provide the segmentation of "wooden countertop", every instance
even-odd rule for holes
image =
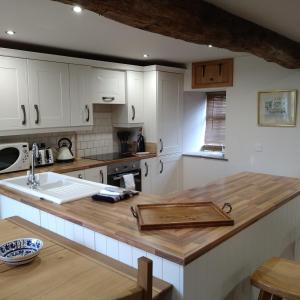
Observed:
[[[0,186],[0,193],[22,202],[96,231],[154,254],[183,265],[187,264],[210,250],[295,197],[300,194],[300,179],[245,172],[223,179],[201,188],[195,188],[177,194],[171,197],[161,197],[142,194],[127,201],[111,204],[93,201],[90,197],[61,205],[53,204],[47,201],[38,200]],[[226,202],[231,202],[233,209],[231,216],[235,221],[235,225],[226,227],[196,228],[170,230],[170,229],[139,232],[135,219],[130,212],[130,206],[138,204],[175,202],[197,202],[199,201],[212,201],[221,207]]]
[[[114,299],[127,299],[127,297],[138,292],[137,279],[137,273],[134,269],[112,259],[102,255],[68,240],[17,217],[13,217],[5,220],[0,221],[0,243],[22,237],[32,236],[43,240],[44,246],[39,255],[32,263],[19,267],[10,267],[0,261],[0,272],[1,276],[0,287],[0,299],[6,299],[10,300],[17,299],[29,300],[34,299],[72,299],[76,300],[93,299],[101,300]],[[166,294],[170,291],[171,285],[160,280],[154,279],[153,283],[153,293],[154,299],[161,299],[167,296]]]
[[[35,168],[37,173],[45,172],[49,172],[66,173],[80,170],[105,166],[116,163],[124,162],[132,160],[139,160],[151,158],[156,157],[156,154],[150,154],[142,156],[135,156],[113,160],[100,161],[88,159],[77,159],[73,162],[67,163],[55,163],[54,165]],[[27,171],[21,171],[17,172],[13,172],[4,174],[0,174],[0,180],[20,176],[25,176]]]

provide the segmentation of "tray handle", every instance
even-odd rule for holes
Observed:
[[[130,207],[133,217],[136,217],[134,218],[138,219],[138,217],[137,213],[133,207],[132,205],[131,208]]]
[[[226,202],[226,204],[225,202],[222,208],[223,211],[228,214],[232,212],[232,205],[230,203]]]

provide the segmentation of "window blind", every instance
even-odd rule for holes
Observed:
[[[209,144],[224,145],[225,141],[225,131],[226,109],[226,92],[214,92],[212,93],[207,93],[207,102],[206,121],[205,144]]]

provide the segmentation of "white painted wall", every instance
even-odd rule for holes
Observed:
[[[183,161],[183,175],[190,174],[185,180],[184,188],[200,185],[208,180],[213,180],[219,178],[221,173],[227,175],[245,170],[280,175],[296,177],[300,177],[300,122],[299,117],[300,105],[298,105],[298,119],[297,126],[293,128],[258,127],[257,122],[257,92],[262,90],[277,89],[300,89],[300,70],[289,70],[272,63],[268,63],[261,59],[253,56],[242,56],[234,59],[234,86],[226,89],[227,97],[226,126],[226,156],[230,162],[221,162],[225,166],[218,168],[213,160],[208,160],[204,162],[204,159],[192,158],[185,157]],[[185,87],[186,91],[190,91],[190,69],[188,69],[185,79]],[[262,151],[255,151],[261,145]],[[190,178],[196,178],[193,182]]]
[[[183,129],[183,153],[190,152],[199,151],[201,146],[204,144],[205,133],[206,117],[206,94],[202,92],[184,92],[183,101],[183,118],[184,122]]]

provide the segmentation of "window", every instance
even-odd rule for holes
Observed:
[[[226,92],[212,92],[207,94],[206,122],[205,139],[205,144],[202,148],[202,150],[221,151],[223,150],[221,146],[223,146],[225,142],[225,131],[226,109]]]

